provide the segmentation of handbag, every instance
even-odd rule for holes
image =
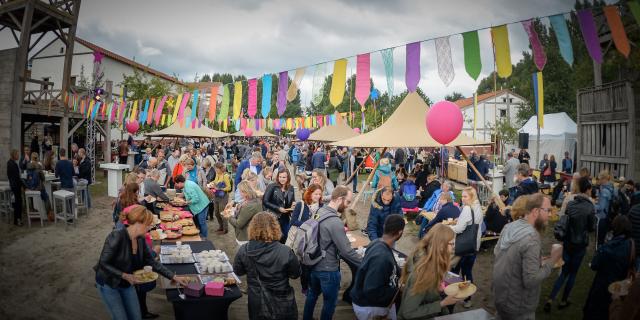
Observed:
[[[543,175],[545,176],[549,176],[551,175],[551,171],[550,167],[548,167],[544,170]]]
[[[259,272],[256,268],[257,264],[255,260],[251,259],[253,263],[253,267],[260,289],[259,296],[260,294],[260,307],[257,311],[258,319],[285,319],[297,316],[297,307],[293,290],[290,288],[286,290],[273,290],[263,286],[260,277]]]
[[[473,209],[471,209],[472,219],[472,224],[466,227],[464,231],[456,236],[455,245],[455,256],[462,256],[476,253],[477,245],[477,236],[479,229],[479,224],[475,224],[475,214]]]

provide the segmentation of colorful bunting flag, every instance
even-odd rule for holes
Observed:
[[[405,80],[407,88],[409,92],[416,92],[420,79],[420,52],[421,42],[415,42],[406,45],[406,65]]]
[[[162,115],[164,104],[166,103],[167,97],[166,95],[162,97],[162,98],[156,107],[155,114],[155,125],[158,126],[162,117],[164,118],[163,113]]]
[[[468,74],[472,79],[477,80],[482,68],[478,32],[476,31],[462,33],[463,39],[464,58],[465,64],[465,69]]]
[[[155,102],[155,98],[151,98],[150,104],[149,107],[147,114],[147,118],[146,121],[147,125],[151,125],[153,119],[154,113],[153,113]]]
[[[253,78],[255,79],[249,79],[248,82],[248,116],[252,118],[256,116],[257,110],[257,79]]]
[[[314,74],[312,90],[312,103],[317,106],[321,103],[323,98],[323,94],[322,90],[324,78],[326,73],[326,63],[321,63],[316,66]]]
[[[594,61],[602,65],[603,59],[602,52],[595,22],[592,13],[591,9],[583,9],[581,10],[577,10],[576,14],[578,18],[578,20],[583,38],[589,54]]]
[[[495,63],[496,61],[497,72],[500,77],[505,78],[510,76],[512,72],[512,66],[511,62],[509,41],[508,34],[508,30],[506,25],[491,28],[491,33],[494,47]]]
[[[369,96],[371,87],[370,72],[370,53],[357,55],[356,76],[355,97],[363,109]]]
[[[192,101],[191,112],[190,116],[187,120],[187,123],[192,123],[194,118],[196,118],[198,110],[197,111],[198,106],[199,94],[199,90],[197,89],[196,88],[193,92],[192,97]]]
[[[522,24],[528,36],[532,49],[534,62],[538,70],[542,71],[547,61],[547,58],[542,45],[539,38],[534,26],[532,18],[531,20],[522,21]]]
[[[174,104],[173,105],[173,115],[171,120],[170,121],[171,123],[175,123],[177,119],[177,116],[179,112],[179,106],[181,105],[182,99],[183,94],[179,94]]]
[[[330,94],[330,103],[336,108],[343,100],[345,91],[346,77],[347,59],[339,59],[334,62],[334,69],[332,79]]]
[[[300,89],[300,86],[304,76],[305,72],[306,69],[304,67],[296,69],[294,77],[289,88],[287,92],[287,101],[291,102],[291,101],[295,99],[298,93],[298,89]]]
[[[449,86],[455,77],[455,72],[453,67],[451,53],[451,49],[449,41],[449,36],[445,37],[442,37],[435,39],[435,45],[437,58],[438,70],[439,75],[441,79],[446,86]]]
[[[209,112],[209,121],[212,122],[215,120],[216,110],[217,106],[218,86],[212,86],[210,93]]]
[[[233,119],[236,120],[241,116],[241,112],[242,92],[242,82],[240,81],[236,81],[234,85],[234,90],[233,111]]]
[[[287,103],[286,98],[286,94],[288,83],[288,71],[284,71],[279,73],[279,82],[277,96],[277,112],[278,116],[282,116],[285,112]]]
[[[230,101],[230,92],[229,85],[223,85],[223,94],[220,113],[219,113],[218,117],[218,121],[225,121],[225,125],[226,124],[226,120],[228,117]]]
[[[263,86],[262,90],[262,94],[261,113],[263,118],[267,118],[271,110],[272,87],[272,74],[265,74],[262,78],[262,82]]]
[[[207,88],[202,88],[200,94],[198,110],[198,118],[197,116],[198,122],[197,120],[198,127],[201,127],[205,119],[208,109],[206,106],[207,101],[206,97],[207,93]]]
[[[538,72],[533,74],[533,78],[532,80],[534,92],[534,97],[536,110],[536,114],[538,119],[538,124],[540,128],[544,128],[544,98],[543,81],[542,72]]]
[[[622,22],[619,14],[617,6],[605,6],[603,10],[612,35],[613,40],[617,50],[628,59],[630,52],[630,45]]]
[[[640,24],[640,2],[639,2],[636,0],[634,1],[628,1],[628,3],[627,3],[633,16],[634,16],[636,21],[639,26]]]
[[[145,102],[144,107],[141,112],[140,112],[138,121],[141,126],[147,119],[147,114],[149,107],[149,103],[150,103],[149,99],[145,99]]]
[[[91,119],[94,120],[95,120],[97,113],[100,108],[102,104],[102,102],[100,101],[93,103],[93,101],[92,99],[93,109],[91,115]]]
[[[387,86],[387,93],[390,100],[393,95],[394,89],[394,79],[393,56],[393,48],[389,48],[381,50],[381,55],[383,63],[385,69],[385,73]]]
[[[558,15],[550,16],[549,20],[555,35],[557,39],[561,55],[566,62],[571,66],[573,63],[573,55],[572,42],[564,15],[560,14]]]

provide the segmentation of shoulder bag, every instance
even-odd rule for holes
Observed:
[[[472,217],[472,224],[467,226],[464,231],[456,236],[455,245],[455,256],[461,256],[468,255],[476,253],[477,245],[477,235],[479,231],[479,224],[475,224],[475,213],[473,208],[470,208]]]

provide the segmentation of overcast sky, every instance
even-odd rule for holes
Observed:
[[[254,77],[327,61],[415,41],[454,34],[450,39],[456,76],[450,86],[446,87],[438,77],[434,41],[422,43],[421,63],[422,67],[420,86],[431,99],[438,100],[456,90],[469,97],[478,84],[465,73],[461,32],[568,11],[573,8],[574,0],[455,0],[403,1],[381,0],[356,1],[340,0],[307,1],[263,0],[201,0],[179,1],[83,0],[79,19],[78,36],[103,47],[169,74],[175,74],[185,81],[192,81],[197,74],[224,72]],[[519,61],[522,50],[528,50],[528,39],[520,23],[509,26],[512,62]],[[493,71],[493,59],[489,31],[484,29],[480,34],[483,68],[479,79]],[[394,50],[395,80],[395,93],[404,91],[405,49],[401,47]],[[379,52],[371,55],[371,72],[375,87],[386,92],[384,69]],[[302,101],[305,106],[310,99],[314,67],[309,67],[302,84]],[[13,39],[5,29],[0,35],[0,48],[10,47]],[[355,73],[355,58],[350,58],[347,74]],[[331,73],[334,65],[330,63],[326,70]]]

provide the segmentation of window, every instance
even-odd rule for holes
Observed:
[[[510,98],[509,101],[511,103],[513,103],[513,98]]]
[[[70,79],[70,84],[73,86],[77,85],[76,84],[77,77],[75,76],[71,76]]]
[[[502,98],[502,102],[506,102],[506,98]]]
[[[503,118],[507,117],[507,110],[505,109],[501,109],[499,110],[500,112],[500,117]]]
[[[60,47],[60,54],[63,54],[64,52],[64,47]]]

